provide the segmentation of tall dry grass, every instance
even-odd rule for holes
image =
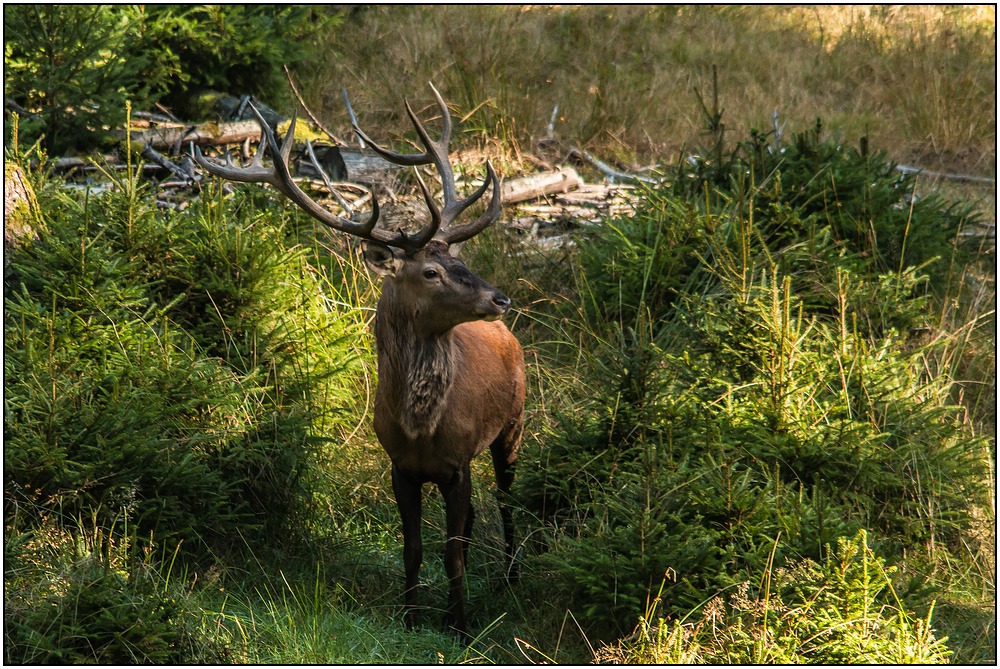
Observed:
[[[333,127],[349,136],[349,123],[340,89],[346,87],[365,127],[384,126],[388,134],[407,127],[399,101],[403,95],[422,104],[430,99],[426,82],[433,81],[472,127],[522,150],[544,135],[555,105],[559,105],[554,131],[568,145],[579,145],[633,166],[675,158],[679,151],[702,144],[704,123],[697,99],[711,95],[713,65],[718,69],[719,102],[729,137],[744,138],[750,129],[771,130],[775,109],[787,135],[812,127],[817,117],[852,140],[867,134],[875,148],[887,149],[893,159],[935,169],[993,176],[996,158],[995,13],[994,7],[890,6],[777,7],[748,6],[379,6],[350,9],[343,25],[320,50],[327,58],[298,65],[308,100]]]

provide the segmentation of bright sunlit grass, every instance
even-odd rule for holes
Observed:
[[[528,151],[545,132],[555,105],[559,105],[554,134],[568,147],[579,145],[629,165],[674,160],[679,152],[703,144],[702,123],[696,95],[711,95],[713,66],[718,68],[719,98],[728,137],[741,139],[752,129],[771,131],[776,110],[787,137],[811,127],[817,117],[852,141],[864,135],[899,162],[918,162],[926,168],[991,175],[995,164],[995,11],[993,7],[839,6],[501,7],[450,7],[367,8],[354,11],[342,30],[330,35],[329,51],[344,54],[304,66],[303,80],[324,117],[346,134],[350,129],[339,91],[346,86],[356,109],[365,109],[360,124],[392,134],[403,127],[399,98],[427,99],[426,81],[433,81],[463,115],[476,110],[466,124]]]

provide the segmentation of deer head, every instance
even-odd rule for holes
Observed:
[[[499,180],[491,164],[487,161],[485,182],[473,193],[464,199],[458,197],[453,173],[448,157],[448,146],[452,130],[450,113],[440,93],[431,85],[442,119],[441,138],[433,141],[409,104],[405,103],[407,112],[425,149],[421,154],[400,154],[381,147],[355,125],[354,130],[372,149],[390,163],[406,166],[433,164],[441,177],[443,206],[439,207],[416,169],[417,180],[430,213],[430,223],[418,232],[391,231],[376,227],[379,217],[378,200],[373,192],[371,213],[365,222],[350,221],[327,210],[306,194],[292,179],[288,164],[296,120],[294,115],[281,145],[255,108],[251,107],[262,128],[262,139],[251,165],[237,168],[228,157],[226,165],[212,164],[195,146],[195,159],[208,172],[233,181],[271,184],[298,206],[328,227],[362,239],[363,256],[369,269],[386,279],[392,293],[405,304],[411,305],[422,329],[444,331],[459,323],[474,320],[496,320],[508,309],[511,300],[469,271],[461,260],[454,257],[452,246],[468,240],[493,223],[501,213]],[[466,224],[456,224],[456,218],[482,197],[492,184],[492,195],[487,211]],[[264,146],[270,150],[273,162],[270,168],[263,164]]]

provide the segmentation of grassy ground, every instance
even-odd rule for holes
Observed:
[[[680,151],[705,144],[699,98],[712,105],[713,67],[718,69],[718,103],[729,138],[745,138],[751,129],[772,130],[775,110],[787,136],[810,128],[818,117],[850,141],[864,135],[898,161],[931,169],[993,176],[996,161],[995,10],[991,7],[862,6],[630,7],[467,7],[427,8],[359,7],[350,11],[343,28],[318,50],[326,56],[299,65],[307,100],[343,137],[351,134],[340,91],[345,86],[364,127],[406,132],[399,99],[429,100],[425,82],[433,81],[473,127],[481,128],[485,137],[502,139],[507,150],[533,150],[532,140],[544,137],[555,105],[559,109],[553,131],[569,146],[577,145],[634,167],[675,159]]]

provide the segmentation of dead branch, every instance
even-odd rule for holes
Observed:
[[[312,165],[321,177],[323,182],[327,189],[345,211],[349,215],[353,214],[353,210],[351,206],[334,187],[326,173],[320,165],[317,159],[311,143],[307,141],[306,146],[308,155]]]
[[[24,108],[11,98],[5,96],[4,103],[5,108],[9,109],[26,118],[33,119],[41,118],[40,116]]]
[[[335,144],[343,145],[346,143],[336,136],[323,125],[320,122],[306,105],[296,86],[295,85],[287,65],[282,65],[291,88],[297,100],[314,125],[327,135]]]
[[[193,183],[198,179],[190,175],[177,165],[156,151],[148,145],[145,145],[141,153],[142,157],[166,169],[189,184]]]
[[[991,178],[950,173],[937,172],[917,167],[902,165],[897,165],[896,169],[905,174],[912,174],[945,179],[950,180],[989,184],[994,184],[995,180]]]
[[[575,148],[570,150],[570,156],[590,164],[596,168],[606,176],[611,179],[634,181],[653,184],[657,183],[657,180],[639,175],[634,175],[616,170],[607,164],[585,151]]]
[[[54,171],[60,172],[74,170],[85,172],[94,171],[98,171],[102,168],[96,165],[91,158],[65,157],[52,161],[51,166]],[[118,160],[115,156],[103,156],[103,165],[105,169],[118,170],[122,170],[127,169],[128,165],[124,163],[115,162]],[[161,165],[153,164],[144,164],[144,170],[159,170],[164,168]],[[32,165],[37,164],[33,160]]]
[[[142,111],[132,110],[132,117],[135,119],[140,119],[154,123],[167,124],[174,124],[179,123],[173,118],[165,115]]]
[[[180,121],[168,108],[161,104],[158,101],[155,105],[158,109],[164,113],[166,117],[167,117],[174,122],[180,123]]]

